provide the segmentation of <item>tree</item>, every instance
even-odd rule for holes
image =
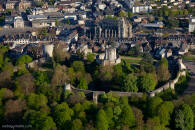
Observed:
[[[151,117],[155,117],[153,116],[157,115],[159,105],[164,101],[159,97],[152,97],[154,98],[150,98],[147,105],[148,111],[147,109],[148,115]]]
[[[136,122],[136,130],[143,130],[144,128],[144,124],[142,111],[139,109],[135,107],[132,108],[135,118]]]
[[[107,107],[105,110],[106,115],[108,123],[111,128],[114,126],[113,117],[113,111],[112,107]]]
[[[128,18],[129,18],[133,17],[133,13],[132,12],[128,12]]]
[[[29,108],[36,110],[40,110],[42,108],[47,107],[47,101],[48,103],[47,97],[42,94],[38,95],[33,93],[29,95],[27,99],[27,104]]]
[[[95,59],[95,54],[91,53],[88,53],[87,55],[87,59],[89,62],[93,62]]]
[[[32,125],[32,129],[37,129],[44,130],[55,129],[56,127],[56,125],[52,118],[52,117],[49,116],[45,113],[41,113],[43,112],[32,110],[28,110],[30,111],[27,111],[24,115],[23,119],[25,123],[25,124]]]
[[[104,110],[102,109],[100,109],[97,114],[96,119],[96,126],[97,130],[108,130],[109,127],[108,122],[106,118],[106,115]]]
[[[78,88],[82,89],[86,89],[87,90],[88,89],[88,85],[86,79],[84,78],[83,77],[80,81],[80,82],[77,87]]]
[[[121,118],[120,119],[123,124],[128,126],[131,127],[135,125],[135,118],[132,110],[130,106],[128,105],[124,105],[122,109]]]
[[[83,62],[81,61],[74,61],[72,65],[73,68],[75,72],[80,72],[84,73],[85,71],[85,67]]]
[[[54,48],[53,55],[55,62],[63,64],[61,63],[63,63],[69,60],[70,58],[70,54],[67,52],[62,44],[57,44]]]
[[[5,19],[5,15],[1,15],[3,16],[0,16],[0,23],[3,23]]]
[[[147,53],[143,53],[143,62],[146,63],[153,64],[153,58],[151,54],[146,52]]]
[[[11,98],[15,97],[14,96],[13,92],[9,89],[5,88],[1,88],[0,91],[0,99],[3,100]]]
[[[137,92],[138,91],[137,84],[137,80],[136,76],[132,75],[134,74],[130,74],[126,76],[123,81],[123,87],[121,88],[123,91],[132,92]]]
[[[171,121],[171,116],[174,109],[174,106],[172,102],[167,101],[165,102],[159,106],[158,111],[159,112],[157,112],[160,119],[160,123],[164,125],[164,126],[169,125],[170,119]]]
[[[6,86],[8,88],[12,86],[12,79],[11,81],[12,76],[12,72],[6,71],[6,70],[2,72],[0,72],[0,86],[1,88]]]
[[[69,82],[69,76],[67,75],[68,71],[67,67],[63,65],[64,66],[58,65],[57,65],[54,70],[54,72],[53,76],[51,80],[51,84],[55,86],[61,86],[68,82]]]
[[[44,86],[45,87],[49,82],[49,78],[48,73],[44,71],[38,71],[40,70],[37,71],[34,73],[35,83],[37,86]]]
[[[2,68],[6,63],[5,54],[8,50],[5,46],[0,46],[0,71]]]
[[[74,93],[69,96],[67,101],[69,101],[67,102],[71,105],[73,105],[77,103],[83,102],[85,100],[85,96],[83,92],[78,93],[74,94]]]
[[[194,114],[192,110],[189,105],[185,104],[181,105],[175,112],[174,123],[175,121],[175,127],[176,129],[187,130],[193,130],[194,126]]]
[[[120,11],[120,12],[119,16],[122,17],[127,17],[127,13],[124,11]]]
[[[168,60],[164,58],[162,58],[158,66],[156,71],[157,73],[157,75],[159,82],[166,82],[168,79],[169,81],[170,75],[168,67]]]
[[[155,19],[155,17],[151,15],[150,17],[149,15],[149,22],[153,22]]]
[[[118,85],[122,85],[121,84],[123,81],[123,77],[125,77],[125,73],[123,73],[123,71],[122,64],[118,64],[114,66],[113,69],[114,69],[113,76],[113,82]]]
[[[129,56],[133,56],[137,57],[141,55],[140,49],[139,46],[135,46],[137,47],[133,47],[129,49],[128,54]]]
[[[41,36],[48,36],[49,34],[48,35],[48,30],[46,28],[42,28],[44,29],[41,29],[38,35]]]
[[[168,37],[169,33],[170,32],[166,31],[163,33],[163,37]]]
[[[26,96],[34,92],[35,92],[35,88],[34,79],[32,75],[28,73],[26,74],[25,74],[21,76],[16,78],[15,83],[16,88],[15,93],[16,95],[21,96]]]
[[[146,126],[147,130],[164,130],[165,128],[160,124],[160,120],[159,117],[155,117],[153,118],[149,118],[146,123]]]
[[[144,75],[140,76],[138,80],[139,88],[141,91],[145,92],[149,91],[154,90],[157,83],[153,75],[151,74],[142,74]]]
[[[184,15],[188,15],[189,14],[188,10],[184,9]]]
[[[159,22],[160,21],[163,21],[163,17],[158,17]]]
[[[101,81],[111,81],[113,76],[113,67],[111,66],[103,66],[103,65],[99,68],[98,77]]]
[[[16,62],[16,65],[22,65],[28,63],[32,61],[32,58],[28,55],[24,55],[20,57],[19,57]]]
[[[83,130],[83,128],[82,123],[80,119],[77,119],[73,120],[71,128],[71,130]]]
[[[54,109],[54,118],[57,125],[59,129],[66,129],[70,128],[70,124],[71,118],[72,117],[74,113],[72,109],[70,108],[69,107],[67,103],[63,102],[60,104],[56,105],[56,107]]]
[[[71,24],[69,18],[67,21],[66,19],[66,24],[70,25]]]
[[[21,99],[17,99],[15,100],[9,99],[11,100],[6,101],[4,108],[4,117],[6,120],[13,121],[9,123],[14,123],[14,121],[18,120],[19,118],[20,120],[23,114],[23,112],[26,108],[26,104],[25,100]]]

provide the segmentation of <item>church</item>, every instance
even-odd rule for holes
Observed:
[[[86,34],[89,38],[94,39],[122,39],[127,38],[127,39],[132,37],[132,25],[124,18],[112,19],[114,18],[105,18],[101,20],[98,23],[94,24],[94,26],[89,29],[91,30],[87,30],[87,34]]]

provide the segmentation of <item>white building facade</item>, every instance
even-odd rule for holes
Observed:
[[[191,17],[189,21],[189,32],[194,32],[195,30],[195,17]]]

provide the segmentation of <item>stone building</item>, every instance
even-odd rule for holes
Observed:
[[[24,22],[22,17],[18,16],[14,18],[14,28],[24,28]]]
[[[121,60],[119,55],[117,55],[116,50],[116,48],[111,47],[107,47],[105,53],[103,54],[98,55],[96,59],[97,62],[105,66],[106,65],[115,65],[121,63]]]
[[[110,39],[127,38],[131,38],[132,36],[132,26],[127,20],[123,18],[119,19],[106,18],[100,21],[96,24],[95,23],[94,27],[91,27],[90,30],[86,31],[87,33],[86,35],[91,38],[94,39]]]
[[[189,32],[193,32],[195,29],[195,17],[191,17],[189,23]]]
[[[20,11],[23,11],[30,7],[31,7],[32,3],[31,1],[21,0],[19,3],[18,7]]]
[[[5,7],[6,5],[6,9],[14,9],[16,6],[18,2],[17,0],[12,1],[10,0],[7,1]]]

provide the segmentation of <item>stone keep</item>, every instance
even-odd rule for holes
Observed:
[[[117,48],[110,47],[106,48],[105,56],[102,63],[104,64],[102,65],[113,65],[118,64],[122,61],[121,60],[119,55],[117,58],[116,49]]]
[[[49,45],[44,45],[43,50],[44,56],[51,58],[53,57],[53,53],[54,45],[52,44],[47,44]]]
[[[108,48],[107,50],[106,48],[105,60],[110,60],[108,61],[113,62],[117,59],[116,54],[116,48]]]

